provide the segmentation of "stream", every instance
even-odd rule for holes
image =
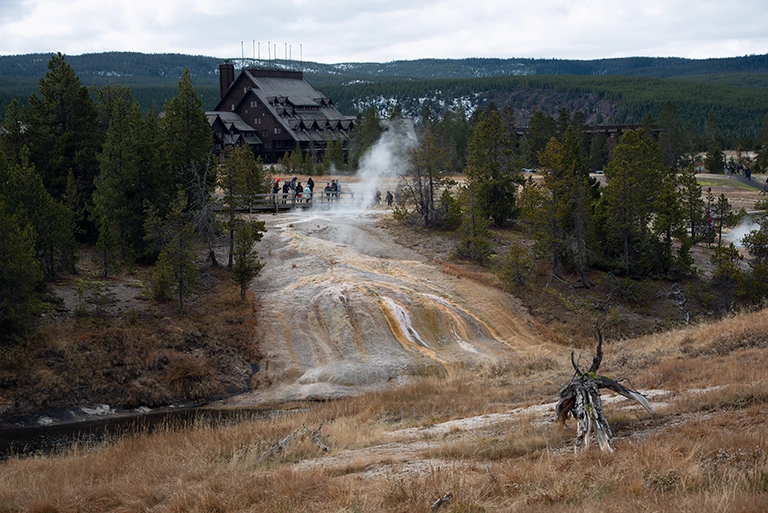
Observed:
[[[0,429],[0,461],[4,461],[11,457],[20,457],[36,455],[55,455],[76,446],[83,448],[96,448],[105,443],[110,443],[127,436],[138,436],[150,433],[156,430],[179,430],[202,425],[227,425],[249,420],[270,418],[276,412],[267,410],[226,409],[187,406],[174,408],[163,408],[149,413],[125,413],[103,416],[94,416],[86,420],[46,425],[5,426]]]

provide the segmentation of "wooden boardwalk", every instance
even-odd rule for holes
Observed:
[[[304,197],[298,198],[289,193],[285,195],[282,193],[275,194],[271,193],[254,195],[254,200],[250,206],[241,209],[241,211],[254,213],[259,212],[265,212],[279,213],[299,209],[304,210],[317,207],[326,209],[336,204],[348,204],[355,196],[351,194],[343,191],[340,195],[334,196],[327,196],[322,193],[316,193],[308,203]]]

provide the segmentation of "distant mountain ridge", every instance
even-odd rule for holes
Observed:
[[[726,58],[690,59],[671,57],[634,57],[588,60],[509,58],[422,59],[393,61],[384,63],[345,63],[329,64],[279,60],[257,60],[260,64],[303,70],[307,76],[326,75],[342,81],[354,78],[381,79],[409,79],[474,78],[498,76],[560,75],[564,74],[600,76],[614,75],[664,78],[742,73],[768,73],[768,54]],[[148,54],[132,52],[106,52],[89,54],[66,56],[67,60],[86,84],[91,79],[98,82],[117,76],[130,81],[155,82],[176,81],[186,68],[200,84],[212,85],[217,79],[217,67],[225,58],[176,54]],[[0,77],[39,78],[44,75],[51,54],[0,56]],[[230,58],[236,65],[253,63],[253,59]]]

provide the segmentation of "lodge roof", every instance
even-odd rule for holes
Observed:
[[[241,95],[234,106],[229,92],[225,93],[214,111],[207,112],[211,126],[218,117],[229,131],[235,130],[241,132],[257,130],[243,120],[239,113],[254,96],[264,105],[272,116],[295,141],[325,141],[328,131],[336,132],[343,138],[353,125],[353,118],[347,117],[340,113],[331,100],[315,89],[305,80],[301,72],[252,68],[245,68],[230,86],[229,90],[242,90],[246,93]],[[231,109],[225,110],[228,104]]]

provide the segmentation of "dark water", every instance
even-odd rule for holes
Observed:
[[[93,448],[118,440],[123,437],[147,434],[158,429],[180,430],[203,425],[224,426],[244,421],[269,418],[274,412],[251,410],[220,410],[204,408],[183,408],[172,410],[98,418],[91,420],[46,426],[7,427],[0,428],[0,462],[15,456],[21,457],[35,455],[55,455],[67,450],[76,444],[80,447]]]

